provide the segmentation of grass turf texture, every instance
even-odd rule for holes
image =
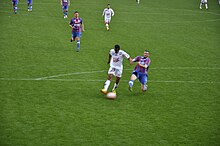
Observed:
[[[10,1],[2,0],[0,4],[0,53],[1,119],[0,145],[16,146],[61,145],[112,145],[116,146],[141,145],[220,145],[220,126],[219,122],[220,108],[219,102],[220,88],[219,64],[220,44],[220,8],[216,1],[209,1],[209,10],[199,10],[199,1],[154,0],[148,1],[142,0],[140,5],[135,4],[135,0],[123,1],[113,0],[109,1],[99,0],[78,0],[72,1],[69,11],[69,18],[64,20],[59,1],[37,0],[33,2],[33,12],[27,12],[25,2],[21,1],[18,6],[18,14],[14,15]],[[116,44],[120,44],[123,50],[127,51],[133,57],[143,54],[145,48],[150,49],[152,62],[149,72],[149,90],[144,94],[140,89],[140,85],[136,80],[133,93],[128,92],[128,81],[132,70],[134,66],[130,66],[127,60],[124,61],[124,73],[118,91],[116,100],[108,100],[98,91],[102,88],[107,76],[108,66],[107,62],[109,50]],[[68,25],[69,20],[74,10],[78,10],[84,21],[86,30],[82,36],[80,53],[75,52],[76,44],[70,42],[71,31]],[[102,11],[109,2],[115,11],[115,15],[112,19],[109,33],[103,24]]]

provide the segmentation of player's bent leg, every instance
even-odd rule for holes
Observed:
[[[141,75],[140,79],[141,85],[141,89],[143,92],[147,91],[147,86],[148,88],[147,84],[148,76],[146,75]]]
[[[149,86],[145,85],[141,84],[141,90],[144,92],[146,92],[148,87]]]
[[[134,84],[134,82],[137,78],[137,76],[133,73],[131,76],[129,83],[129,89],[128,87],[129,91],[131,91],[132,93],[133,89],[132,88]]]
[[[119,84],[121,77],[117,77],[116,75],[116,82],[113,87],[112,91],[115,93],[116,93],[116,89],[119,85]]]
[[[108,93],[108,89],[110,85],[113,74],[109,73],[108,72],[108,77],[104,84],[104,88],[100,90],[103,94],[107,94]],[[109,68],[109,70],[110,70],[110,69]]]

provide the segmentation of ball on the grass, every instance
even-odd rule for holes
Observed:
[[[110,93],[107,93],[106,97],[109,99],[114,99],[118,96],[115,95],[117,94],[113,92],[108,92]]]

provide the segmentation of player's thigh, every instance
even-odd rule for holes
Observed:
[[[27,0],[27,2],[28,4],[32,4],[32,0]]]
[[[18,1],[12,1],[12,5],[18,5]]]
[[[111,19],[112,18],[105,18],[105,23],[110,23]]]
[[[108,74],[115,75],[116,69],[112,67],[110,67],[108,71]]]
[[[122,74],[123,70],[121,69],[116,69],[115,72],[115,76],[121,78],[122,76]]]
[[[146,74],[140,74],[139,77],[139,81],[140,81],[142,85],[146,85],[148,78]]]
[[[76,40],[80,40],[81,36],[81,32],[77,32],[75,36]]]
[[[69,11],[68,10],[68,5],[64,6],[63,5],[63,10]]]

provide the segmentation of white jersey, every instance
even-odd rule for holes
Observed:
[[[102,16],[105,16],[105,19],[111,19],[111,16],[114,16],[114,12],[113,9],[109,8],[110,9],[106,8],[103,10],[103,12]]]
[[[129,59],[130,57],[131,56],[124,51],[122,50],[118,50],[120,51],[116,54],[114,49],[111,49],[109,53],[111,56],[110,67],[115,68],[121,70],[123,69],[123,59],[125,58]]]
[[[207,3],[207,0],[201,0],[201,3]]]

